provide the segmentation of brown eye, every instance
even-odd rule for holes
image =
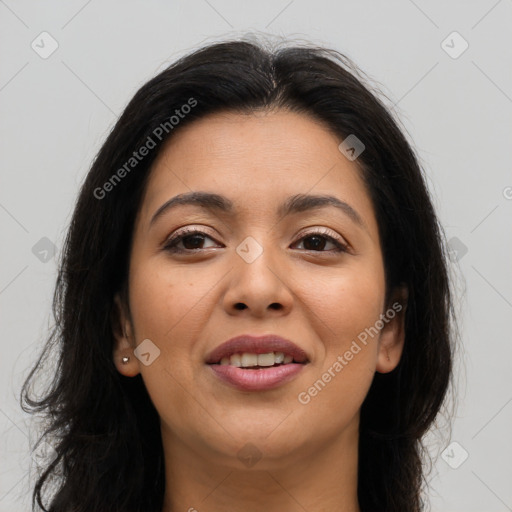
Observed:
[[[305,236],[304,236],[298,241],[304,243],[304,249],[308,251],[323,252],[328,252],[332,251],[337,252],[347,252],[347,246],[341,240],[334,237],[325,233],[325,232],[318,231],[309,233]],[[324,250],[327,243],[331,243],[335,248],[335,249]]]
[[[199,249],[203,249],[202,245],[204,244],[206,238],[213,240],[212,238],[205,233],[196,229],[191,229],[180,232],[169,240],[164,247],[164,249],[170,252],[179,253],[192,252]],[[180,242],[184,247],[179,247]]]

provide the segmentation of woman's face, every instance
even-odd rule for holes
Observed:
[[[283,460],[297,460],[357,436],[359,411],[376,371],[389,372],[398,364],[403,344],[403,314],[384,303],[385,281],[378,227],[372,204],[355,161],[350,161],[338,149],[341,139],[307,116],[279,110],[245,115],[232,113],[210,115],[178,130],[161,151],[153,167],[135,226],[129,273],[129,298],[132,324],[120,313],[126,336],[117,333],[114,357],[118,370],[129,377],[140,373],[160,417],[165,449],[182,453],[190,449],[205,458],[243,468],[243,454],[254,455],[263,470]],[[226,381],[206,361],[209,354],[228,339],[243,334],[256,336],[275,334],[292,341],[307,354],[308,363],[287,365],[299,370],[285,380],[256,389]],[[153,216],[168,200],[191,192],[220,195],[231,210],[220,208],[221,201],[205,206],[182,203]],[[269,372],[261,369],[238,369],[235,360],[228,359],[235,379],[242,372]],[[341,205],[319,201],[303,202],[309,196],[331,196]],[[185,231],[201,231],[173,243],[166,242]],[[123,355],[131,355],[128,365],[119,363]]]

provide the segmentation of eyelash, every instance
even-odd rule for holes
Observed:
[[[177,248],[177,244],[187,237],[194,235],[202,235],[213,240],[208,234],[195,228],[190,228],[182,231],[177,235],[169,239],[162,249],[172,253],[195,253],[202,249],[185,249]],[[326,231],[317,230],[317,231],[308,232],[296,241],[300,242],[308,238],[315,236],[319,236],[334,244],[336,249],[328,251],[317,251],[310,249],[304,251],[311,252],[319,252],[317,253],[327,252],[327,253],[332,251],[337,253],[342,252],[348,252],[348,246],[339,240],[327,234]]]

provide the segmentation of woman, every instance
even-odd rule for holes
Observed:
[[[322,48],[284,47],[272,51],[255,42],[233,41],[209,45],[177,61],[142,87],[132,99],[105,142],[83,184],[65,244],[54,298],[55,332],[23,388],[24,409],[46,412],[50,420],[46,439],[57,453],[37,482],[32,499],[43,507],[44,486],[56,479],[43,510],[59,512],[275,510],[416,512],[422,509],[422,439],[443,405],[452,376],[452,306],[444,239],[416,156],[385,107],[365,86],[356,67],[343,54]],[[58,370],[47,395],[38,401],[29,398],[28,384],[54,341],[61,349]]]

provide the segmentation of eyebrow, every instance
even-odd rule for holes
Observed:
[[[297,194],[286,199],[278,208],[277,213],[278,217],[284,217],[296,213],[330,207],[334,207],[346,214],[352,221],[360,227],[367,229],[365,224],[361,217],[355,209],[347,203],[334,196],[328,195],[315,195]],[[220,213],[233,214],[235,209],[232,201],[224,196],[213,193],[196,191],[194,192],[180,194],[170,199],[160,206],[151,219],[149,226],[151,227],[162,215],[179,206],[191,205],[196,206],[212,211],[216,211]]]

